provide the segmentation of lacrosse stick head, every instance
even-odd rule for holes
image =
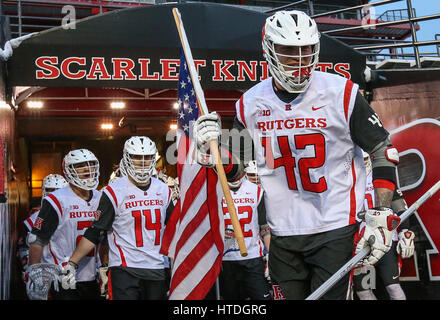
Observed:
[[[58,282],[62,269],[59,265],[51,264],[33,264],[27,268],[27,272],[29,276],[29,279],[27,287],[27,292],[30,300],[47,300],[49,290],[53,281],[55,290],[58,291]]]

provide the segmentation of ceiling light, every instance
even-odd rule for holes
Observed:
[[[27,104],[28,108],[35,109],[41,109],[43,106],[43,102],[41,101],[28,101]]]
[[[101,124],[101,129],[105,130],[109,130],[113,129],[113,124],[111,123],[105,123]]]
[[[114,109],[124,109],[125,107],[125,102],[111,102],[111,108]]]
[[[177,124],[170,124],[170,129],[172,130],[176,130],[177,128]]]
[[[179,110],[179,102],[178,104],[177,102],[173,104],[173,108],[177,110],[178,108]]]

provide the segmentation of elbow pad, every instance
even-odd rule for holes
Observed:
[[[382,187],[394,190],[396,182],[396,169],[399,159],[398,151],[392,144],[388,138],[376,146],[370,154],[372,163],[373,171],[373,181],[374,187]]]

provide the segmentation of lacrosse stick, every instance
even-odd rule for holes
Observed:
[[[306,300],[314,300],[319,299],[323,295],[334,285],[349,272],[354,267],[363,259],[368,255],[370,251],[370,247],[365,247],[360,251],[343,266],[332,276],[308,297],[307,296]],[[413,213],[427,200],[440,189],[440,180],[430,188],[430,189],[408,208],[405,212],[400,215],[401,223],[404,221]]]
[[[28,267],[27,270],[29,277],[28,283],[26,287],[28,296],[30,300],[47,300],[49,290],[53,281],[55,291],[59,290],[58,282],[62,271],[62,267],[58,265],[54,264],[45,264],[34,264]]]
[[[227,205],[234,231],[240,250],[240,252],[243,257],[247,256],[247,250],[244,241],[243,235],[230,192],[229,185],[228,187],[226,176],[220,156],[217,143],[215,140],[210,140],[210,150],[213,156],[216,166],[217,172]],[[199,82],[191,51],[187,38],[179,10],[177,8],[173,8],[172,10],[175,21],[183,49],[189,69],[189,72],[191,77],[199,107],[202,115],[208,114],[208,110],[204,96],[203,91]]]

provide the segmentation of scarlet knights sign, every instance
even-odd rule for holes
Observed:
[[[57,28],[42,32],[22,42],[7,63],[8,69],[8,86],[79,87],[170,88],[176,89],[178,80],[180,57],[180,43],[171,11],[176,5],[160,5],[115,11],[76,22],[75,29]],[[263,60],[261,44],[261,31],[267,15],[259,12],[223,5],[203,3],[177,5],[182,15],[203,89],[247,89],[268,76],[267,63]],[[321,48],[319,70],[336,73],[351,79],[364,86],[363,73],[365,66],[365,57],[338,41],[324,35],[321,39]]]

